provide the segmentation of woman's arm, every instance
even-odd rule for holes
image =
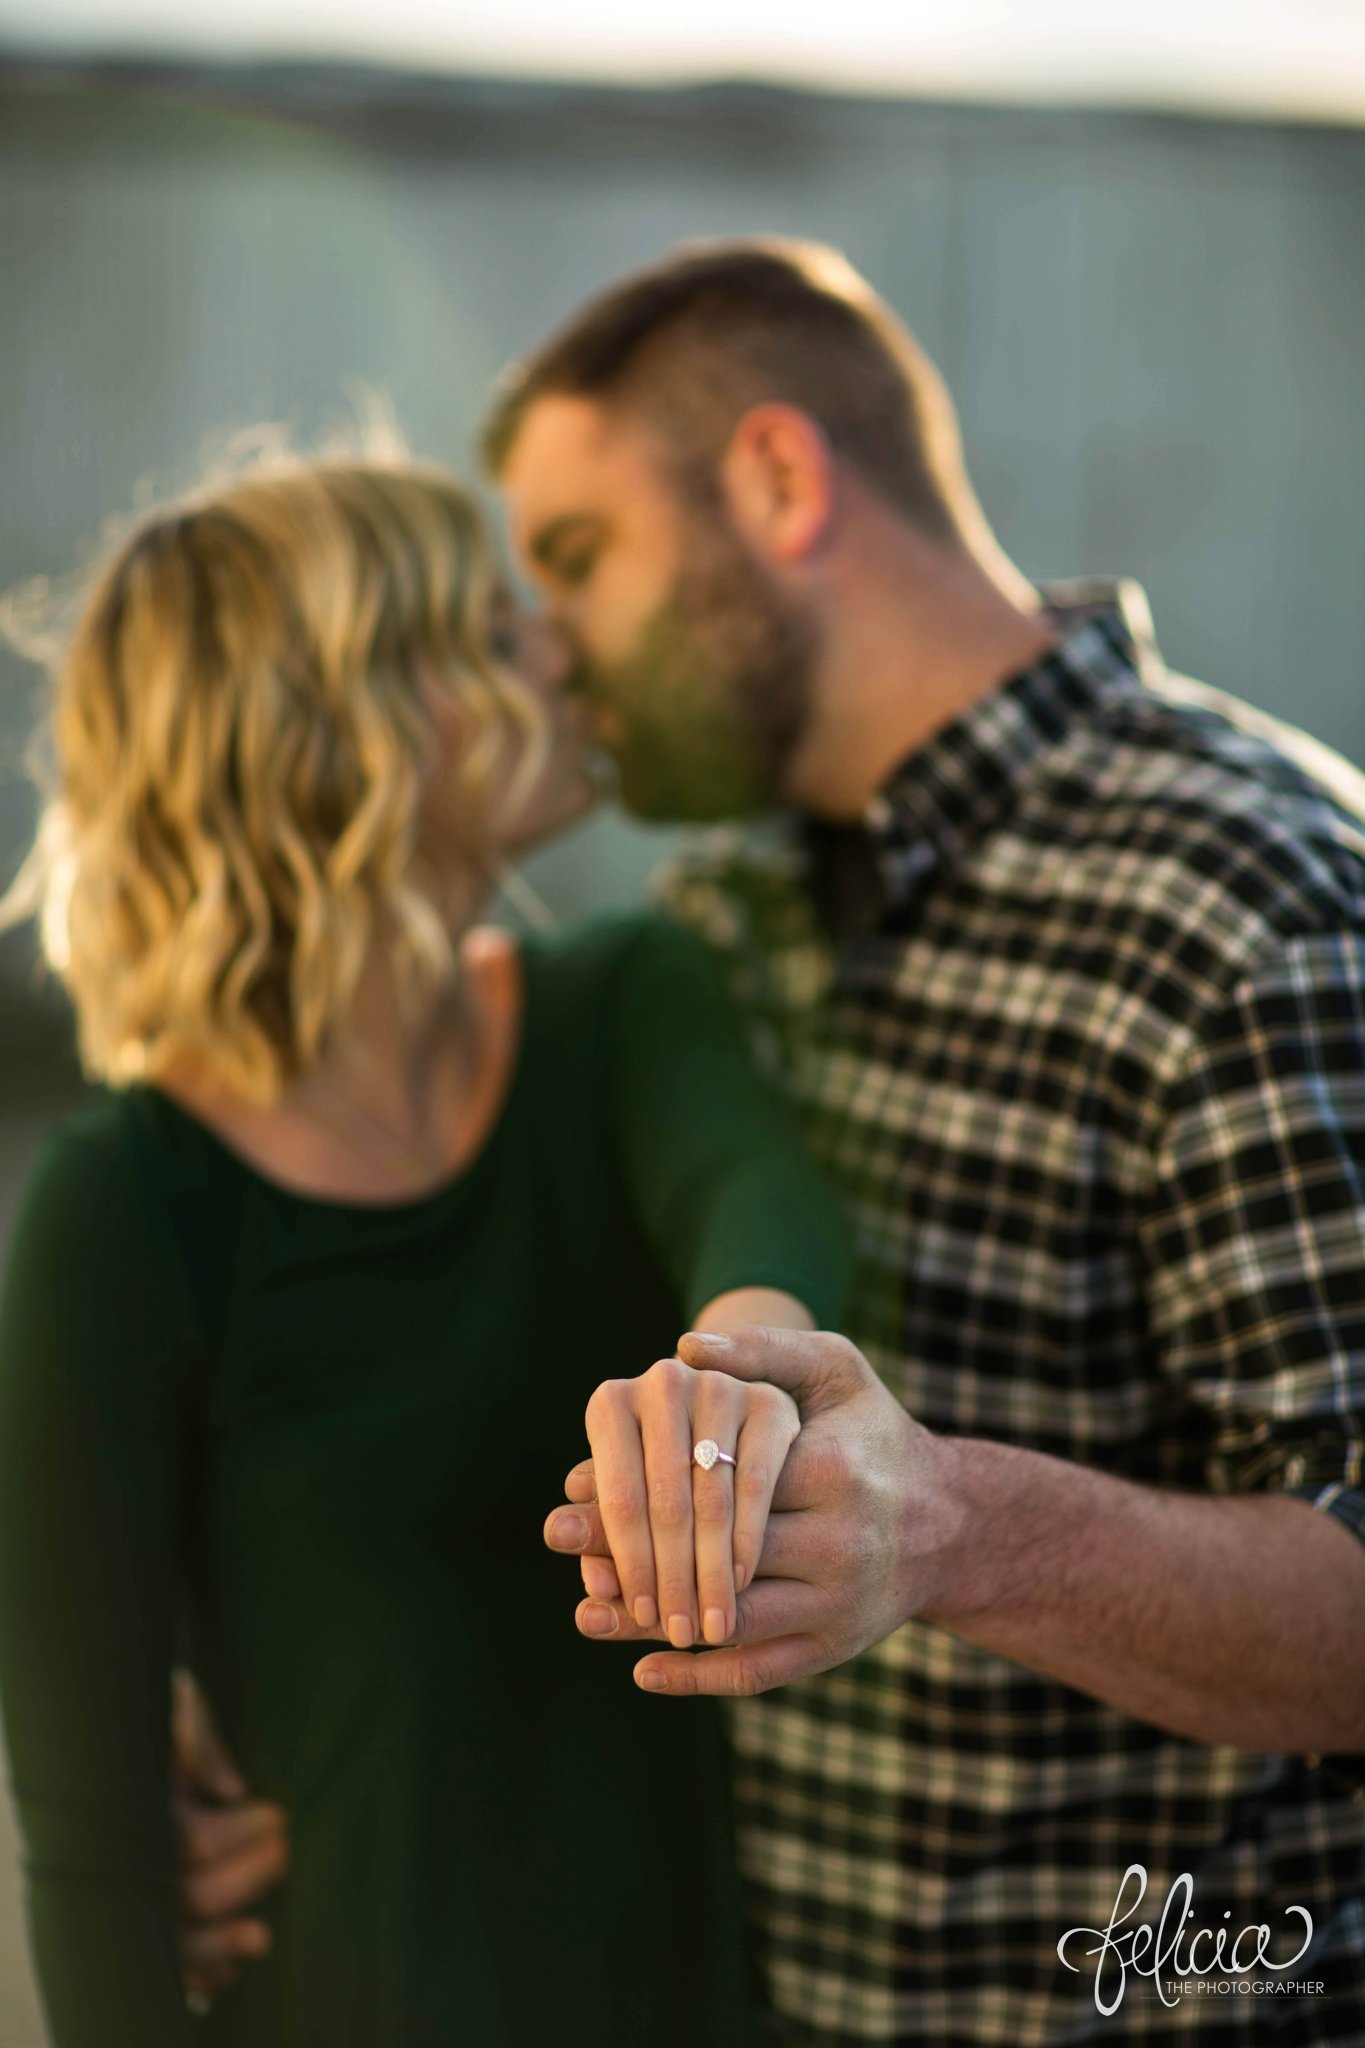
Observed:
[[[611,996],[615,1123],[631,1193],[647,1237],[678,1295],[689,1327],[729,1296],[750,1289],[785,1295],[822,1327],[841,1316],[850,1266],[848,1232],[833,1194],[811,1158],[789,1108],[759,1076],[711,952],[697,936],[659,917],[640,917],[619,962]]]
[[[743,1287],[729,1290],[707,1303],[689,1325],[694,1331],[726,1334],[743,1327],[755,1325],[805,1330],[815,1328],[811,1312],[803,1301],[781,1290],[767,1287]]]
[[[756,1074],[717,969],[700,940],[661,920],[641,920],[619,966],[613,1005],[617,1127],[637,1211],[695,1329],[725,1331],[756,1322],[801,1330],[838,1319],[847,1278],[847,1241],[841,1218],[788,1113]],[[592,1397],[587,1416],[596,1491],[612,1547],[612,1563],[585,1567],[585,1587],[595,1597],[620,1597],[644,1627],[661,1618],[676,1646],[724,1640],[734,1627],[736,1593],[756,1571],[774,1485],[800,1420],[794,1404],[777,1390],[745,1385],[667,1359],[636,1380],[608,1382]],[[737,1461],[699,1469],[692,1461],[693,1444],[708,1438]]]
[[[88,1110],[44,1147],[27,1188],[13,1233],[0,1307],[0,1683],[14,1797],[25,1850],[30,1936],[54,2048],[185,2048],[193,2038],[181,1988],[175,1937],[172,1837],[168,1792],[168,1718],[189,1411],[186,1319],[126,1146],[105,1103],[100,1124]]]

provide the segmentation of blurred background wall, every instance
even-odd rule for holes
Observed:
[[[16,59],[0,65],[0,584],[70,566],[144,482],[160,490],[188,479],[209,436],[258,420],[286,421],[305,435],[339,417],[349,379],[385,389],[417,449],[463,466],[482,396],[501,365],[596,284],[687,234],[773,229],[837,242],[913,325],[956,391],[976,485],[1006,549],[1033,577],[1124,571],[1145,582],[1167,659],[1300,724],[1365,762],[1365,130],[1156,113],[916,103],[752,86],[647,89],[400,76],[361,68],[90,66]],[[30,937],[0,943],[0,1222],[37,1131],[74,1086],[64,1008],[35,985]],[[636,893],[661,839],[603,818],[534,863],[535,884],[559,911]],[[0,863],[7,881],[32,823],[33,802],[16,769],[33,707],[33,677],[8,658],[0,670]],[[35,2048],[41,2037],[21,1951],[11,1847],[0,1838],[0,2048]]]

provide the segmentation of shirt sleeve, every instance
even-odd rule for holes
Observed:
[[[173,1844],[168,1789],[169,1701],[188,1427],[188,1346],[134,1163],[118,1146],[62,1131],[40,1153],[16,1217],[0,1304],[0,1685],[16,1813],[24,1846],[30,1939],[54,2048],[185,2048],[194,2039],[182,1992],[175,1941]]]
[[[1179,1081],[1158,1162],[1157,1188],[1144,1227],[1153,1331],[1166,1369],[1210,1415],[1214,1428],[1206,1479],[1214,1492],[1281,1491],[1303,1499],[1365,1541],[1365,937],[1339,931],[1292,939],[1243,980],[1203,1033]],[[1322,1758],[1323,1764],[1365,1787],[1365,1756]]]
[[[756,1072],[715,963],[702,940],[663,918],[641,917],[619,962],[612,1005],[615,1112],[629,1183],[644,1229],[690,1318],[721,1292],[758,1285],[788,1291],[808,1308],[818,1328],[838,1326],[848,1283],[849,1249],[846,1229],[834,1197],[808,1155],[792,1114]]]

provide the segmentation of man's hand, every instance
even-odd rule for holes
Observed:
[[[701,1656],[649,1655],[635,1669],[639,1684],[675,1694],[760,1692],[847,1660],[913,1616],[1188,1740],[1312,1758],[1364,1754],[1365,1553],[1356,1535],[1333,1515],[1272,1491],[1230,1497],[1153,1487],[1037,1451],[984,1439],[933,1436],[912,1420],[841,1337],[756,1330],[709,1342],[692,1332],[678,1347],[688,1362],[781,1385],[798,1399],[803,1424],[778,1483],[757,1579],[741,1597],[734,1644]],[[581,1554],[589,1593],[605,1592],[611,1573],[586,1466],[570,1475],[573,1506],[551,1517],[546,1541]],[[577,1610],[583,1634],[636,1643],[659,1633],[636,1629],[616,1599],[589,1598]],[[586,1524],[581,1540],[566,1543],[553,1529],[570,1515]]]
[[[247,1788],[223,1744],[208,1705],[191,1675],[184,1670],[175,1672],[172,1699],[172,1790],[180,1875],[180,1949],[187,1998],[199,2010],[238,1977],[243,1961],[268,1954],[271,1939],[269,1926],[243,1912],[283,1876],[288,1862],[286,1815],[276,1804],[248,1798]]]
[[[702,1655],[660,1653],[646,1657],[634,1668],[637,1684],[672,1694],[756,1694],[843,1663],[900,1626],[948,1599],[966,1517],[952,1489],[953,1443],[919,1426],[881,1383],[856,1347],[836,1334],[752,1328],[725,1335],[690,1333],[680,1340],[678,1354],[688,1365],[778,1386],[796,1398],[803,1424],[779,1477],[756,1579],[738,1600],[738,1624],[727,1647]],[[582,1556],[589,1598],[578,1607],[578,1627],[588,1636],[626,1642],[658,1640],[663,1630],[638,1628],[619,1597],[601,1598],[613,1585],[609,1548],[593,1496],[591,1467],[582,1466],[569,1476],[573,1510],[560,1509],[546,1524],[547,1543]],[[560,1531],[572,1515],[582,1524],[581,1540],[564,1540]]]

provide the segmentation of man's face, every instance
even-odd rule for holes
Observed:
[[[718,488],[684,491],[672,477],[663,449],[645,426],[581,398],[545,397],[529,408],[502,476],[517,552],[572,646],[572,683],[590,703],[595,736],[616,760],[622,800],[635,814],[653,819],[704,820],[752,812],[780,801],[787,764],[805,728],[817,643],[814,627],[792,599],[780,590],[734,531]]]

